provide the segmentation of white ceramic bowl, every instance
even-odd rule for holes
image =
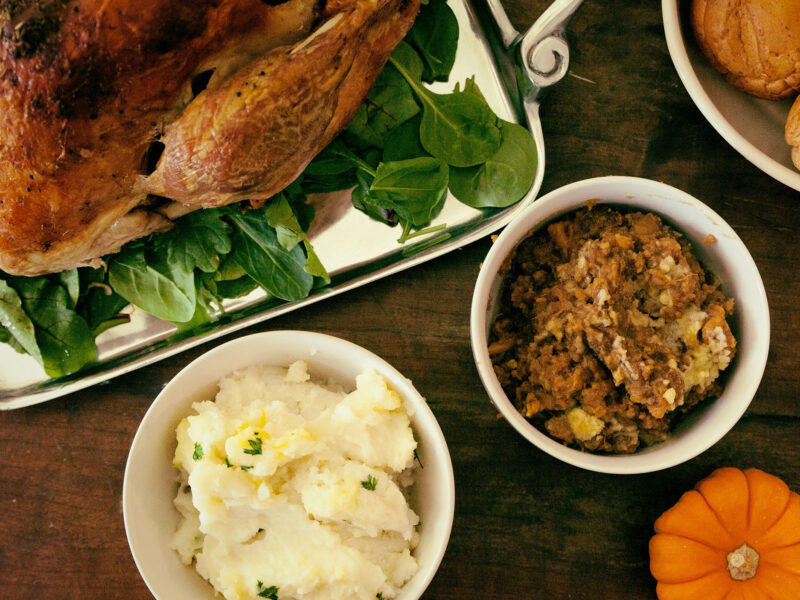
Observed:
[[[546,452],[572,465],[599,472],[627,474],[648,472],[667,468],[691,459],[711,446],[731,429],[748,407],[759,385],[768,355],[770,324],[766,294],[756,265],[739,237],[719,215],[690,195],[662,183],[631,177],[604,177],[577,182],[558,189],[539,199],[516,218],[496,240],[482,265],[474,292],[471,310],[471,333],[473,352],[479,374],[492,401],[513,427],[531,442]],[[498,308],[503,280],[498,274],[500,267],[519,242],[560,215],[581,208],[589,199],[598,199],[600,204],[613,204],[655,213],[683,233],[692,244],[693,252],[703,264],[720,278],[724,291],[736,300],[732,329],[738,341],[737,358],[725,373],[726,382],[723,394],[716,401],[703,403],[690,412],[678,425],[670,439],[631,455],[604,455],[582,452],[568,447],[540,432],[520,414],[505,394],[493,370],[487,347],[488,334]],[[708,234],[713,234],[718,241],[713,244],[702,244]]]
[[[776,102],[756,98],[730,85],[708,62],[699,49],[695,41],[688,15],[690,0],[662,0],[662,10],[666,39],[671,57],[681,80],[696,105],[719,134],[736,150],[765,173],[788,186],[800,191],[800,174],[791,163],[791,149],[784,140],[784,125],[793,100]]]
[[[190,598],[197,600],[215,600],[213,588],[190,567],[184,565],[170,545],[179,517],[172,501],[175,494],[177,470],[171,464],[176,445],[175,430],[181,419],[190,414],[192,402],[214,398],[218,381],[233,370],[255,364],[288,365],[296,360],[307,359],[311,376],[351,383],[366,368],[373,368],[383,375],[404,399],[418,444],[418,455],[424,468],[417,469],[410,499],[411,506],[421,516],[420,541],[414,553],[420,565],[419,571],[403,588],[397,600],[415,600],[420,597],[432,579],[442,559],[449,539],[454,511],[454,478],[449,452],[439,425],[423,397],[416,391],[411,382],[385,361],[374,354],[350,342],[323,334],[300,331],[274,331],[243,337],[224,344],[199,357],[182,370],[160,393],[146,414],[133,441],[125,472],[123,492],[123,510],[127,537],[136,565],[153,595],[159,600]]]

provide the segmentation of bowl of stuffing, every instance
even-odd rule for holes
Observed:
[[[127,537],[136,565],[153,595],[160,600],[189,597],[199,600],[257,598],[300,600],[304,598],[418,599],[432,580],[447,547],[454,511],[454,476],[447,446],[432,411],[408,379],[379,357],[345,340],[313,332],[273,331],[243,337],[219,346],[190,363],[161,392],[145,415],[131,447],[124,478],[123,509]]]
[[[667,468],[685,461],[708,449],[735,425],[754,397],[765,368],[769,345],[769,313],[765,290],[757,267],[742,241],[722,218],[696,198],[663,183],[631,177],[603,177],[569,184],[539,199],[500,234],[483,263],[473,295],[471,315],[472,348],[478,372],[491,399],[512,427],[541,449],[566,462],[586,469],[611,473],[641,473]]]

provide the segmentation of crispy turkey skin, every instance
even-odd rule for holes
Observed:
[[[117,251],[127,241],[170,227],[172,219],[199,208],[246,200],[258,205],[288,185],[351,120],[396,44],[405,36],[419,10],[419,0],[290,0],[275,7],[259,0],[0,0],[0,270],[17,275],[36,275],[99,263],[100,256]]]

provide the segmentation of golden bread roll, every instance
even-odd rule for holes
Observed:
[[[792,148],[792,160],[795,166],[800,170],[800,96],[795,101],[791,109],[786,122],[785,131],[785,137],[786,141]]]
[[[800,0],[693,0],[691,18],[695,34],[701,49],[715,69],[724,75],[729,83],[755,96],[770,99],[782,99],[790,96],[800,89]]]

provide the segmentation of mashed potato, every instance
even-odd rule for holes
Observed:
[[[185,564],[192,564],[227,600],[267,598],[323,600],[392,598],[419,567],[411,553],[417,542],[418,517],[409,507],[401,487],[408,483],[416,446],[402,399],[376,371],[368,370],[357,377],[354,392],[311,382],[305,361],[298,361],[287,369],[267,366],[248,367],[222,378],[216,400],[193,404],[197,414],[184,419],[178,427],[174,465],[181,470],[181,483],[174,502],[182,517],[172,545]]]

